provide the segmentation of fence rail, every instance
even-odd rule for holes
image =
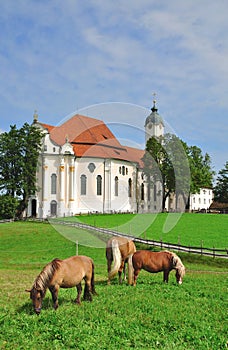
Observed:
[[[152,240],[145,239],[126,234],[114,230],[103,228],[97,227],[82,223],[53,220],[53,223],[65,225],[70,226],[74,226],[83,229],[95,232],[99,232],[100,234],[107,235],[120,236],[130,238],[135,242],[148,245],[157,247],[161,249],[169,249],[182,252],[207,256],[223,258],[228,258],[228,249],[207,248],[202,246],[198,247],[192,246],[186,246],[178,244],[175,244],[167,242]],[[100,237],[98,237],[102,240],[106,240]]]

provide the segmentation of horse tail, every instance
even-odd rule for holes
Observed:
[[[128,261],[128,284],[131,285],[133,284],[133,278],[134,270],[133,266],[132,259],[133,254],[131,254],[130,256],[129,254]]]
[[[119,269],[121,265],[122,259],[121,253],[119,247],[118,241],[115,239],[113,239],[111,244],[112,244],[113,263],[113,266],[111,270],[108,275],[108,278],[111,279],[117,274]]]
[[[97,294],[95,290],[95,280],[94,276],[95,276],[94,270],[95,268],[93,260],[91,262],[92,266],[92,270],[91,283],[91,290],[92,294],[96,294],[95,295]]]

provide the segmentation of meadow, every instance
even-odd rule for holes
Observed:
[[[107,287],[107,278],[105,252],[103,248],[87,247],[79,244],[78,251],[80,255],[84,254],[93,257],[95,264],[95,278],[97,295],[91,303],[84,302],[79,306],[74,303],[76,289],[61,289],[59,295],[59,309],[55,312],[52,307],[51,294],[47,292],[40,316],[35,315],[26,289],[31,287],[35,278],[44,266],[55,257],[64,258],[75,254],[75,243],[57,232],[53,226],[48,223],[17,222],[0,224],[0,280],[1,284],[0,293],[0,349],[118,349],[215,349],[227,349],[227,260],[210,258],[179,254],[186,267],[186,274],[182,286],[176,285],[174,271],[170,275],[170,280],[168,284],[162,283],[162,273],[152,275],[144,271],[140,273],[136,287],[129,286],[124,283],[119,285],[116,277],[111,285]],[[113,218],[103,215],[103,220],[109,221],[110,226]],[[219,229],[224,225],[221,218]],[[120,214],[120,220],[125,220]],[[87,220],[95,219],[89,216]],[[96,222],[101,219],[96,216]],[[219,237],[215,237],[216,243]],[[216,216],[220,218],[225,216]]]

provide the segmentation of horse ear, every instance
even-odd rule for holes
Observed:
[[[31,290],[32,289],[28,290],[30,289],[26,289],[25,292],[29,292],[30,294]]]

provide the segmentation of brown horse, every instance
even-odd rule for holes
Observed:
[[[133,254],[132,261],[134,272],[134,279],[133,284],[135,287],[139,272],[143,269],[152,273],[163,272],[163,278],[164,282],[168,283],[169,274],[172,269],[176,270],[176,279],[177,283],[182,284],[182,280],[185,273],[185,268],[179,257],[175,253],[167,251],[156,252],[152,252],[148,250],[140,250]]]
[[[107,241],[106,248],[107,269],[108,271],[108,284],[110,284],[110,281],[118,272],[119,276],[119,283],[122,283],[122,273],[124,269],[124,280],[126,279],[126,275],[125,264],[127,261],[128,265],[128,284],[132,284],[133,277],[132,256],[136,249],[135,245],[133,241],[127,238],[118,236],[114,236]],[[111,267],[113,261],[113,267]]]
[[[54,303],[54,309],[58,309],[58,296],[59,288],[71,288],[76,286],[77,290],[77,297],[75,301],[76,303],[80,304],[81,300],[82,287],[81,282],[84,278],[85,283],[84,292],[84,300],[92,301],[92,297],[91,293],[96,294],[95,290],[94,281],[94,265],[93,261],[90,257],[84,256],[72,256],[72,257],[62,260],[56,258],[45,266],[41,272],[37,277],[34,282],[32,289],[26,291],[30,292],[30,298],[32,299],[34,310],[36,314],[40,314],[42,306],[42,301],[45,296],[47,288],[49,289],[52,295],[53,305]]]

